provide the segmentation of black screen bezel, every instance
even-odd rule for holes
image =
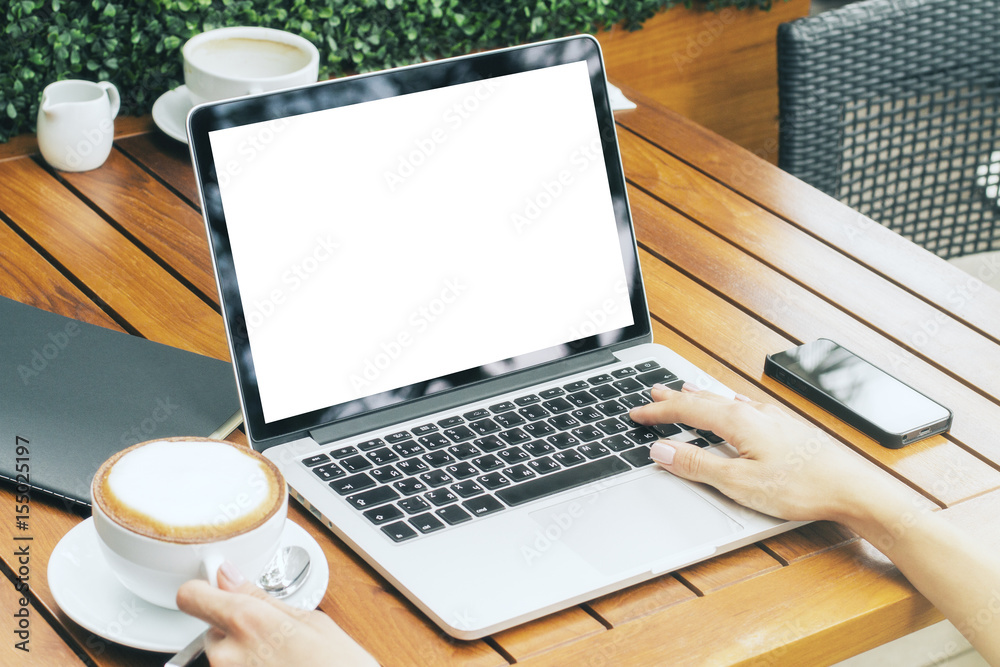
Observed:
[[[651,332],[613,117],[610,107],[599,46],[592,37],[586,35],[335,80],[273,93],[207,104],[193,109],[188,118],[188,136],[216,270],[221,301],[243,403],[245,423],[251,440],[261,442],[278,438],[284,439],[379,409],[386,409],[429,395],[429,381],[270,422],[265,422],[230,244],[209,135],[213,131],[458,84],[579,61],[587,63],[625,271],[633,321],[631,326],[568,343],[504,362],[516,372],[583,355],[606,347],[620,347],[649,339]],[[434,379],[434,394],[460,389],[497,376],[492,369],[481,367]]]

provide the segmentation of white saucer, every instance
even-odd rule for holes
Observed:
[[[152,110],[152,116],[155,124],[167,135],[186,144],[188,142],[186,130],[186,116],[193,106],[185,84],[161,95],[154,104]]]
[[[139,649],[175,654],[209,626],[203,622],[180,612],[153,605],[132,594],[121,585],[101,555],[93,520],[88,518],[68,532],[55,547],[48,565],[48,583],[56,602],[67,616],[87,630],[105,639]],[[306,549],[311,559],[310,571],[302,588],[284,601],[297,607],[315,609],[326,593],[329,577],[329,566],[321,547],[305,530],[292,521],[287,521],[282,537],[282,545],[299,545]]]

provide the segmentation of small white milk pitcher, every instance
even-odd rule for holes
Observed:
[[[79,80],[64,80],[49,84],[43,91],[37,119],[37,137],[40,150],[47,163],[57,169],[74,172],[91,170],[101,166],[110,154],[114,136],[114,119],[117,115],[120,107],[119,93],[114,85],[105,81],[97,83]]]

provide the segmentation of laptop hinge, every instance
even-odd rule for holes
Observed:
[[[310,431],[308,435],[321,444],[352,437],[364,433],[385,428],[430,414],[463,406],[513,391],[517,391],[546,381],[603,366],[617,362],[612,349],[605,348],[584,355],[511,374],[503,378],[494,378],[469,387],[408,402],[402,405],[348,419]]]

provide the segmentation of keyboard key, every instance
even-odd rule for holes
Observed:
[[[370,521],[377,525],[403,517],[403,512],[395,506],[391,504],[387,504],[377,508],[366,510],[363,514]]]
[[[411,429],[411,431],[414,435],[418,437],[427,435],[434,432],[438,432],[438,426],[432,423],[428,423]]]
[[[551,458],[547,456],[530,461],[527,465],[539,474],[548,474],[561,469],[560,465]]]
[[[477,436],[469,427],[463,425],[445,429],[445,435],[455,443],[459,443],[471,440]]]
[[[464,479],[479,474],[480,471],[468,462],[463,462],[448,466],[444,470],[457,479]]]
[[[551,457],[562,465],[566,467],[585,462],[587,459],[573,449],[558,452]]]
[[[551,412],[556,414],[569,411],[573,409],[573,405],[564,398],[561,397],[543,402],[543,406]]]
[[[610,451],[605,447],[599,443],[586,443],[577,448],[577,451],[590,459],[597,459],[610,454]]]
[[[592,385],[598,385],[610,382],[613,380],[612,376],[609,374],[602,374],[594,377],[588,378],[588,382]]]
[[[401,521],[391,524],[382,527],[382,531],[395,542],[401,542],[413,538],[417,536],[417,532],[405,523]]]
[[[603,432],[591,425],[585,425],[572,430],[571,433],[581,441],[586,442],[598,439],[605,436]]]
[[[533,457],[538,457],[555,451],[555,447],[551,444],[542,440],[536,440],[523,446],[524,450]]]
[[[392,466],[388,465],[371,471],[368,474],[378,482],[384,484],[403,477],[402,473]]]
[[[355,475],[332,481],[329,486],[341,495],[346,495],[367,489],[376,486],[376,481],[367,474],[360,473]]]
[[[419,459],[409,459],[399,462],[396,466],[399,471],[405,475],[411,476],[428,470],[429,466],[423,461]]]
[[[444,429],[450,428],[464,423],[464,418],[457,416],[450,417],[440,420],[437,422],[440,427]]]
[[[531,478],[535,477],[535,473],[524,464],[520,464],[511,468],[507,468],[502,471],[512,482],[517,483],[524,481]]]
[[[357,472],[368,469],[372,467],[372,463],[363,456],[359,455],[342,460],[339,464],[348,472]]]
[[[358,454],[358,450],[352,446],[346,446],[331,451],[330,455],[336,459],[340,459],[357,454]]]
[[[396,504],[409,514],[415,514],[429,510],[431,507],[424,499],[418,496],[402,499]]]
[[[458,496],[449,489],[437,489],[424,494],[424,498],[431,502],[435,506],[440,507],[458,501]]]
[[[711,446],[711,443],[707,440],[703,438],[697,438],[687,442],[692,445],[703,448]]]
[[[522,426],[524,431],[534,438],[540,438],[555,433],[556,429],[544,421],[539,421]]]
[[[490,406],[489,405],[489,409],[492,413],[496,414],[514,410],[516,406],[512,403],[507,401]]]
[[[635,408],[653,402],[648,398],[639,393],[621,397],[622,398],[618,399],[620,403],[624,404],[629,409]]]
[[[475,457],[480,455],[483,453],[471,443],[465,443],[448,447],[448,452],[457,459],[463,460]]]
[[[561,388],[556,387],[539,392],[540,397],[544,400],[548,400],[560,396],[564,395],[565,391]]]
[[[594,395],[587,391],[580,391],[575,393],[568,395],[566,399],[576,407],[580,408],[598,402],[598,400]]]
[[[622,392],[618,391],[614,386],[605,384],[606,385],[601,385],[590,390],[592,394],[601,400],[607,400],[621,396]]]
[[[552,414],[540,405],[532,405],[518,409],[518,413],[530,421],[535,421],[542,419],[551,415]]]
[[[668,438],[683,432],[683,429],[679,426],[675,424],[658,424],[650,427],[649,428],[656,432],[661,437]]]
[[[322,463],[328,462],[332,459],[326,454],[321,453],[301,460],[304,465],[308,467],[313,467]]]
[[[453,505],[435,510],[435,514],[437,515],[450,525],[457,525],[471,520],[472,516],[462,508],[456,505]]]
[[[570,414],[561,414],[553,417],[547,420],[548,423],[558,430],[567,430],[576,427],[580,425],[580,421]]]
[[[464,498],[472,497],[484,493],[484,489],[477,483],[473,480],[466,480],[452,485],[451,489],[460,496]]]
[[[463,417],[468,421],[473,421],[485,418],[490,416],[490,411],[484,408],[480,408],[463,414]]]
[[[630,440],[640,445],[647,445],[660,439],[660,437],[654,432],[643,426],[632,430],[625,434],[628,438]]]
[[[537,403],[541,400],[539,396],[534,394],[523,396],[515,399],[514,403],[519,406],[525,406]]]
[[[587,389],[591,386],[585,381],[575,381],[575,382],[568,384],[563,387],[566,392],[572,393]]]
[[[611,418],[596,423],[595,426],[608,435],[614,435],[625,432],[631,428],[625,423],[616,418]]]
[[[522,504],[631,470],[630,466],[616,456],[608,456],[582,465],[578,465],[506,488],[498,490],[496,494],[506,505],[515,506]]]
[[[642,391],[644,387],[641,383],[634,379],[630,378],[626,378],[612,383],[612,386],[625,394],[629,394]]]
[[[417,528],[421,533],[430,533],[444,528],[444,524],[430,513],[426,513],[412,517],[408,520],[410,524]]]
[[[623,405],[614,400],[611,400],[597,405],[596,409],[605,415],[610,416],[615,416],[629,412]]]
[[[376,465],[382,465],[390,463],[399,459],[398,455],[387,447],[385,447],[369,452],[366,456]]]
[[[486,435],[493,433],[502,429],[503,428],[492,419],[486,418],[488,419],[482,419],[472,423],[468,426],[479,435]]]
[[[636,365],[635,368],[639,373],[643,373],[651,370],[660,368],[660,366],[657,362],[653,361],[648,361]]]
[[[527,441],[532,438],[520,428],[515,428],[500,433],[499,436],[510,445],[516,445]]]
[[[495,435],[492,435],[474,440],[473,443],[481,450],[486,453],[493,452],[506,447],[506,443],[501,440]]]
[[[471,460],[472,463],[483,472],[488,472],[504,466],[504,464],[496,455],[488,454]]]
[[[580,444],[580,440],[571,434],[569,433],[562,433],[550,436],[545,440],[560,449],[566,449]]]
[[[340,467],[333,463],[330,464],[313,468],[313,472],[321,479],[325,481],[333,480],[346,474]]]
[[[639,372],[633,368],[629,367],[618,369],[611,372],[611,375],[615,378],[624,378],[636,375]]]
[[[384,446],[386,444],[383,440],[379,438],[375,438],[359,443],[358,446],[361,451],[368,451]]]
[[[446,451],[435,451],[424,455],[422,458],[427,464],[433,467],[439,467],[456,462],[455,458]]]
[[[572,416],[579,421],[583,423],[589,423],[601,420],[605,418],[605,415],[599,412],[592,407],[585,408],[573,411]]]
[[[445,472],[440,470],[435,470],[420,474],[419,479],[432,488],[436,488],[455,481],[452,477]]]
[[[519,447],[513,447],[497,452],[497,456],[504,460],[508,464],[513,464],[528,460],[530,457],[524,450]]]
[[[411,438],[414,436],[408,431],[401,431],[399,432],[393,433],[386,436],[385,439],[389,444],[395,444]]]
[[[515,412],[512,411],[496,415],[495,418],[496,422],[500,424],[504,428],[511,428],[525,423],[526,422],[525,418]]]
[[[681,384],[676,375],[665,369],[661,368],[648,372],[637,375],[636,379],[649,388],[654,384],[658,383],[668,385],[672,383]]]
[[[601,444],[605,446],[612,451],[619,452],[633,447],[635,444],[623,435],[615,435],[601,440]]]
[[[392,448],[398,455],[405,458],[414,456],[427,450],[417,441],[408,441],[403,443],[393,445]],[[420,440],[424,440],[423,436]]]
[[[492,472],[477,478],[477,482],[487,489],[492,490],[510,485],[511,482],[499,472]]]
[[[345,499],[356,508],[361,510],[376,506],[399,499],[399,494],[393,489],[387,486],[379,487],[350,496]]]
[[[653,462],[649,455],[650,449],[648,446],[643,445],[621,453],[620,456],[626,460],[635,467],[642,467],[652,464]]]
[[[703,429],[698,429],[696,433],[707,440],[713,444],[718,444],[726,441],[724,440],[725,439],[711,431]]]
[[[428,449],[433,450],[448,446],[453,443],[441,433],[436,433],[420,437],[417,441]]]
[[[461,504],[475,516],[479,517],[488,515],[504,509],[504,505],[491,496],[485,495],[465,501]]]
[[[421,493],[427,490],[427,485],[418,478],[404,478],[404,479],[393,482],[391,486],[399,492],[406,496],[409,496]]]

